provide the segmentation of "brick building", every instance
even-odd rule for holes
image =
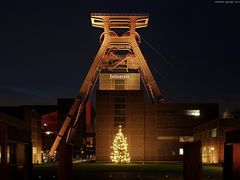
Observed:
[[[218,118],[219,113],[218,108],[218,104],[193,104],[145,103],[144,98],[144,93],[140,88],[140,77],[138,73],[106,73],[100,75],[99,82],[99,89],[96,94],[96,161],[110,161],[111,146],[119,125],[121,125],[124,133],[127,138],[129,151],[132,161],[178,161],[182,159],[182,147],[184,143],[190,142],[194,141],[193,132],[193,128],[201,124]]]
[[[31,107],[24,106],[20,107],[0,107],[0,169],[1,179],[30,179],[30,174],[32,166],[32,163],[41,163],[41,139],[40,118],[39,114],[35,112]]]
[[[201,140],[202,144],[202,162],[207,164],[212,163],[223,163],[224,161],[224,148],[225,132],[232,130],[239,129],[240,127],[240,119],[231,117],[233,118],[229,118],[215,119],[211,121],[201,124],[197,126],[193,129],[194,139],[195,140]]]

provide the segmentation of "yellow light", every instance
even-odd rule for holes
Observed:
[[[47,135],[53,134],[55,133],[51,131],[50,131],[43,132]]]
[[[130,161],[130,157],[127,149],[128,145],[126,141],[126,139],[121,131],[121,126],[119,126],[119,130],[115,137],[115,138],[111,147],[111,148],[113,151],[110,156],[112,160],[112,162],[119,163],[129,163]]]

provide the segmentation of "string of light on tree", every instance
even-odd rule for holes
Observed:
[[[129,155],[127,147],[128,148],[127,138],[125,138],[122,132],[121,126],[119,126],[119,130],[115,137],[115,138],[111,147],[112,151],[111,156],[110,155],[112,162],[113,162],[121,164],[122,163],[130,163],[130,161],[131,157]]]

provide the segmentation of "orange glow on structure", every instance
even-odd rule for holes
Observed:
[[[91,130],[91,105],[90,101],[87,101],[86,106],[86,128],[87,132],[90,132]]]

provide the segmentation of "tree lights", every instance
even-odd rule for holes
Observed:
[[[121,164],[124,163],[129,163],[130,161],[130,157],[127,149],[128,145],[127,142],[127,138],[125,138],[122,132],[121,127],[122,126],[119,126],[119,130],[115,137],[115,138],[111,147],[112,151],[111,156],[110,155],[112,162],[113,162]]]

